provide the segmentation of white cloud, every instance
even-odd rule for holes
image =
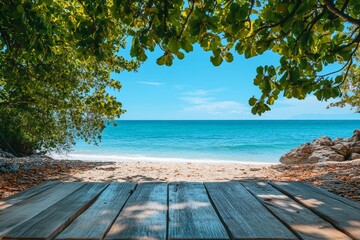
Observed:
[[[144,81],[137,81],[137,83],[148,85],[157,86],[166,84],[164,83],[158,82]]]
[[[225,89],[219,88],[215,89],[211,89],[209,90],[199,89],[195,90],[182,93],[183,95],[194,96],[204,96],[208,95],[212,93],[223,91]]]
[[[208,115],[220,115],[224,116],[229,115],[238,115],[244,112],[245,107],[240,103],[233,101],[219,101],[212,97],[208,97],[213,93],[218,92],[224,89],[217,89],[207,90],[200,89],[181,93],[186,96],[179,99],[184,100],[187,104],[183,109],[183,111],[197,114]]]
[[[202,113],[204,113],[212,115],[237,115],[243,113],[245,108],[242,104],[234,101],[206,101],[200,104],[194,104],[193,106],[189,106],[184,108],[184,111]]]
[[[185,100],[183,101],[187,102],[191,104],[202,104],[207,103],[215,98],[198,97],[185,97],[180,99]]]

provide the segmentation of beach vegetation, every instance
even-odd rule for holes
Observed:
[[[101,138],[101,133],[105,126],[124,113],[121,104],[110,91],[119,91],[121,87],[120,82],[109,75],[113,72],[130,71],[138,67],[137,61],[129,61],[117,54],[125,45],[125,32],[121,20],[113,17],[107,5],[91,1],[26,1],[15,0],[0,2],[0,148],[16,155],[30,154],[37,150],[47,150],[66,149],[73,144],[76,138],[80,138],[90,143],[97,143]]]

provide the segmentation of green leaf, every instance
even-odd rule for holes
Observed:
[[[295,5],[296,4],[293,3],[289,4],[288,9],[289,14],[291,12],[292,12],[295,7]]]
[[[343,76],[341,75],[340,75],[335,78],[335,82],[336,84],[340,84],[343,80]]]
[[[253,48],[251,48],[249,47],[245,49],[245,58],[247,59],[252,57],[255,56],[255,52]]]
[[[24,14],[24,7],[22,5],[18,5],[17,7],[17,11],[22,14],[23,12]]]
[[[275,98],[271,97],[270,96],[268,100],[267,101],[267,102],[269,105],[273,105],[275,101]]]
[[[181,48],[183,49],[188,53],[192,51],[193,51],[193,47],[192,45],[188,40],[184,39],[181,41]]]
[[[170,51],[175,53],[176,52],[180,49],[181,45],[180,41],[178,39],[174,38],[172,39],[171,40],[169,45],[169,49]]]
[[[249,104],[250,106],[254,106],[256,104],[257,100],[255,97],[251,97],[249,100]]]
[[[184,53],[183,53],[179,51],[180,52],[175,53],[175,54],[178,58],[179,59],[181,60],[182,59],[185,57]]]
[[[262,75],[263,73],[263,68],[264,67],[260,66],[259,67],[258,66],[256,70],[257,74]]]
[[[214,55],[216,56],[211,56],[210,59],[213,65],[215,66],[219,66],[223,61],[222,57],[219,55]]]
[[[156,61],[157,64],[160,65],[164,65],[165,63],[165,61],[166,59],[164,54],[163,56],[159,57]]]
[[[233,59],[233,55],[229,52],[228,52],[224,55],[224,59],[228,62],[232,62],[234,58]]]

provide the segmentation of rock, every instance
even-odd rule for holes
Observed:
[[[16,157],[12,154],[4,151],[0,149],[0,157],[5,158],[14,158]]]
[[[330,149],[323,149],[313,152],[309,157],[307,163],[314,163],[330,161],[344,161],[345,159],[346,158],[342,155],[341,155]]]
[[[354,142],[360,141],[360,130],[354,130],[353,135],[352,137],[347,140]]]
[[[19,170],[19,166],[20,165],[11,163],[7,163],[0,166],[0,173],[14,173],[18,171]]]
[[[313,141],[313,145],[327,146],[331,146],[334,145],[334,144],[331,139],[332,138],[326,137],[328,136],[325,136],[318,138]]]
[[[262,169],[260,168],[250,168],[250,171],[260,171]]]
[[[350,144],[342,142],[341,144],[340,142],[336,144],[331,147],[331,149],[335,150],[336,153],[337,151],[337,153],[342,155],[345,156],[349,154],[350,148],[349,146]]]
[[[304,144],[291,150],[280,158],[280,162],[286,164],[301,164],[310,163],[327,162],[331,161],[338,162],[360,158],[360,130],[355,130],[353,136],[347,139],[341,138],[336,138],[333,142],[330,137],[325,136],[317,138],[313,142]]]
[[[351,152],[350,158],[351,160],[360,159],[360,153],[354,153],[356,152],[352,153]]]
[[[298,163],[302,163],[306,161],[312,152],[311,144],[309,142],[298,147],[293,149],[289,152],[284,155],[280,158],[280,162],[284,164],[289,164],[294,163],[294,164]]]
[[[29,171],[33,168],[29,165],[24,165],[23,168],[25,171]]]
[[[360,141],[356,141],[358,142],[351,143],[350,148],[350,152],[353,153],[360,153]]]
[[[337,138],[333,140],[334,145],[339,144],[337,143],[342,143],[344,140],[344,138]]]

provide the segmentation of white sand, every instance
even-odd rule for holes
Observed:
[[[206,163],[202,162],[198,163],[190,162],[174,162],[116,162],[108,165],[100,166],[88,171],[77,172],[72,175],[73,179],[68,180],[95,181],[134,181],[138,182],[149,181],[220,181],[239,180],[255,178],[261,178],[269,176],[273,170],[270,168],[275,165],[267,164],[249,164],[222,162],[220,163]]]

